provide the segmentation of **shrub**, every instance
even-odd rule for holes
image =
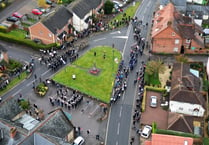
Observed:
[[[44,83],[40,83],[36,88],[36,91],[40,96],[44,96],[48,90],[48,88]]]
[[[113,2],[112,2],[109,0],[107,0],[104,4],[104,14],[111,14],[114,6]]]
[[[145,86],[145,89],[151,91],[159,92],[164,93],[166,92],[166,89],[162,88],[158,88],[149,86]]]
[[[6,26],[0,26],[0,32],[6,33],[8,30]]]
[[[21,108],[25,110],[29,109],[30,105],[29,101],[23,100],[21,100],[20,103]]]

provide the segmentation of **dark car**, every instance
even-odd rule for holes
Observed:
[[[18,20],[19,19],[13,16],[9,16],[9,18],[8,16],[6,20],[12,22],[17,22]]]
[[[43,42],[39,39],[36,38],[32,40],[34,41],[34,42],[38,44],[41,44]]]
[[[46,0],[46,4],[51,5],[52,5],[52,1],[50,0]]]

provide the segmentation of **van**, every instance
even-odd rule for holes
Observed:
[[[73,145],[83,145],[85,141],[83,137],[79,136],[73,141]]]

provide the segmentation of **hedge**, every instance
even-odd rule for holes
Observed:
[[[200,136],[194,135],[195,134],[181,132],[170,130],[157,129],[154,131],[158,134],[173,135],[178,136],[189,137],[196,138],[200,138]]]
[[[150,86],[145,86],[145,89],[149,91],[153,91],[162,93],[166,92],[166,89],[162,88],[158,88]]]
[[[56,46],[56,43],[51,44],[47,45],[39,44],[36,43],[31,40],[27,39],[21,39],[14,36],[8,35],[4,34],[6,33],[1,33],[0,31],[0,39],[6,41],[15,43],[20,44],[22,44],[30,47],[36,50],[43,49],[48,49],[52,47]]]

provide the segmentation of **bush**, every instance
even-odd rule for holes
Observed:
[[[166,91],[166,89],[162,88],[158,88],[149,86],[145,86],[145,89],[149,91],[153,91],[163,93],[167,92]]]
[[[8,30],[6,26],[0,26],[0,32],[6,33]]]
[[[0,33],[0,39],[6,41],[15,43],[20,44],[21,44],[31,47],[36,50],[43,49],[48,49],[52,47],[56,46],[56,43],[50,44],[49,45],[37,44],[31,40],[27,39],[21,39],[17,37],[9,35],[7,35],[4,33]]]
[[[112,2],[109,0],[107,0],[104,4],[104,14],[111,14],[114,6],[113,2]]]
[[[25,110],[29,109],[30,105],[29,101],[23,100],[21,100],[20,103],[21,108]]]
[[[36,88],[36,91],[40,96],[44,96],[48,90],[48,88],[44,83],[40,83]]]

